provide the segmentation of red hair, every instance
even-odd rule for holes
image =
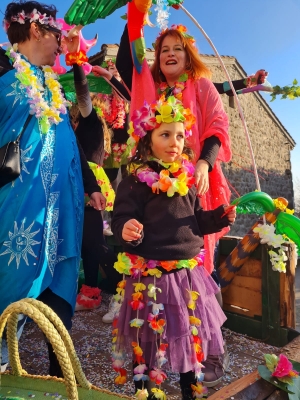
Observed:
[[[191,79],[195,80],[202,77],[209,78],[211,77],[211,72],[207,66],[203,62],[200,58],[199,54],[195,46],[191,43],[190,39],[183,36],[178,30],[174,29],[168,29],[162,35],[158,37],[155,47],[155,60],[151,68],[152,75],[155,83],[159,84],[167,80],[165,78],[160,69],[160,57],[162,46],[163,41],[167,36],[171,36],[177,39],[179,39],[185,51],[187,60],[186,71]]]

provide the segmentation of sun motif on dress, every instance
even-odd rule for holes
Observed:
[[[20,153],[21,165],[21,170],[25,172],[26,174],[30,174],[30,173],[27,169],[26,165],[24,164],[26,163],[33,160],[33,158],[27,157],[26,156],[27,152],[31,150],[32,146],[32,144],[30,147],[23,151],[24,150],[20,149],[21,155]],[[23,182],[22,173],[20,175],[20,181]]]
[[[17,222],[14,222],[14,232],[9,232],[8,234],[10,240],[3,243],[7,248],[4,252],[0,254],[1,257],[6,254],[10,254],[10,258],[8,262],[8,266],[16,258],[17,269],[19,268],[22,257],[27,266],[29,266],[28,257],[27,259],[28,254],[29,254],[36,258],[37,257],[32,248],[33,245],[41,244],[32,238],[41,230],[30,232],[34,224],[34,222],[25,230],[25,218],[22,222],[20,229],[18,229]]]
[[[12,107],[16,104],[18,100],[19,100],[21,104],[23,100],[24,102],[25,97],[24,92],[20,87],[20,85],[18,81],[16,81],[12,83],[11,86],[14,90],[6,95],[7,96],[15,96],[14,101]]]

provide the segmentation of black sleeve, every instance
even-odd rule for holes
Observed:
[[[112,79],[110,81],[111,84],[123,95],[126,100],[130,101],[131,99],[131,97],[129,93],[123,84],[120,82],[114,77],[112,77]]]
[[[229,96],[233,96],[233,93],[228,82],[226,81],[227,82],[219,83],[213,83],[217,90],[219,94],[223,94],[225,93]],[[234,89],[237,90],[243,89],[246,88],[245,79],[242,79],[238,80],[232,81]]]
[[[117,56],[116,61],[116,67],[122,79],[127,87],[131,92],[132,86],[133,63],[132,59],[127,24],[126,24],[121,38],[120,45]]]
[[[92,171],[89,167],[87,160],[83,151],[78,141],[77,142],[78,148],[79,150],[80,158],[82,173],[84,189],[84,192],[88,194],[90,196],[92,193],[97,192],[101,192],[96,180],[96,179]]]
[[[198,224],[200,230],[203,235],[219,232],[225,227],[231,225],[226,214],[223,218],[222,216],[224,213],[224,207],[220,206],[214,210],[206,211],[203,210],[200,205],[200,200],[197,198],[195,206],[195,214]]]
[[[11,65],[9,59],[6,55],[6,51],[1,47],[0,48],[0,77],[2,76],[9,71],[15,68]]]
[[[89,91],[88,82],[85,74],[82,67],[75,64],[73,65],[74,77],[74,83],[78,105],[80,112],[83,117],[86,117],[91,113],[92,109],[92,104],[90,95]]]
[[[208,162],[209,164],[209,172],[213,169],[215,161],[216,161],[221,144],[221,142],[218,137],[214,136],[212,136],[204,140],[204,144],[201,152],[199,158],[199,160],[204,160]]]
[[[138,222],[143,223],[144,206],[144,197],[143,195],[144,191],[142,185],[144,185],[146,189],[147,186],[139,182],[135,181],[133,176],[129,176],[121,181],[118,187],[116,197],[114,204],[113,216],[112,221],[112,231],[114,235],[118,241],[121,245],[131,246],[135,246],[139,245],[142,241],[143,237],[143,232],[141,232],[142,237],[135,241],[129,242],[125,241],[122,237],[122,232],[124,225],[128,220],[132,219],[136,219]]]

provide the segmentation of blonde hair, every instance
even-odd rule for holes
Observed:
[[[202,77],[211,79],[211,72],[207,66],[203,62],[200,58],[199,54],[196,47],[192,44],[190,40],[182,35],[179,30],[173,29],[169,29],[160,36],[157,40],[155,46],[155,60],[151,68],[152,75],[155,83],[160,84],[166,80],[160,69],[160,57],[162,46],[163,41],[167,36],[171,36],[177,39],[179,39],[182,44],[185,51],[187,60],[186,67],[186,72],[192,80],[196,80]]]

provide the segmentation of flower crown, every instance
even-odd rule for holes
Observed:
[[[173,96],[169,96],[167,101],[163,95],[156,103],[152,104],[145,102],[142,108],[133,112],[128,130],[129,138],[127,144],[133,147],[136,146],[140,139],[146,136],[147,132],[159,127],[162,123],[183,122],[185,127],[185,132],[186,138],[191,136],[191,129],[194,124],[196,119],[189,108],[184,108],[182,103]]]
[[[180,25],[173,24],[170,28],[165,29],[161,31],[156,39],[154,46],[154,49],[156,46],[158,41],[163,34],[170,30],[176,30],[195,47],[195,41],[194,37],[187,33],[187,28],[183,25],[180,24]]]
[[[57,29],[61,30],[61,24],[55,21],[55,19],[51,16],[47,16],[46,14],[42,14],[38,11],[36,9],[32,9],[34,10],[29,14],[25,14],[24,10],[23,10],[15,16],[12,16],[10,21],[9,21],[5,19],[3,21],[3,27],[6,33],[12,22],[17,22],[20,24],[25,24],[26,20],[29,20],[31,24],[31,22],[37,22],[43,25],[48,25]]]
[[[106,69],[110,67],[111,66],[115,66],[116,62],[116,58],[111,58],[113,59],[109,59],[105,61],[101,64],[101,67],[106,68]]]

